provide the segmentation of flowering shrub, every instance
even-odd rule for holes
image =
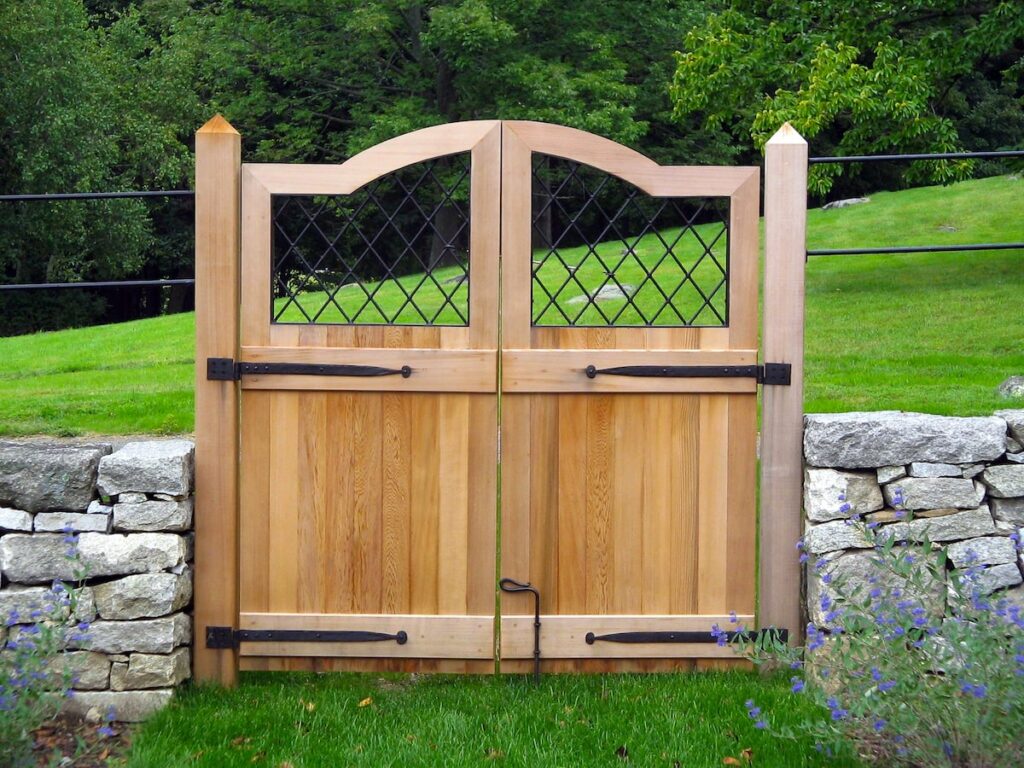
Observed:
[[[21,615],[16,609],[3,619],[9,635],[5,650],[0,655],[0,743],[4,748],[0,752],[0,767],[34,764],[31,758],[32,731],[57,711],[61,696],[70,696],[75,680],[73,673],[61,660],[61,652],[68,643],[83,641],[89,626],[76,618],[77,591],[56,580],[47,591],[41,604],[31,609],[29,615]],[[85,575],[77,548],[77,536],[65,530],[66,558],[73,562],[75,579],[80,582]]]
[[[863,582],[835,577],[826,556],[814,561],[810,578],[819,580],[816,615],[820,622],[807,624],[805,648],[790,647],[769,631],[755,636],[737,632],[733,642],[757,664],[789,665],[793,694],[810,697],[821,706],[822,718],[803,724],[801,730],[814,736],[819,749],[830,754],[856,752],[886,765],[975,767],[1018,764],[1024,739],[1024,611],[986,586],[985,566],[975,562],[947,573],[944,549],[925,541],[917,545],[897,542],[882,529],[850,516],[847,524],[861,526],[877,543],[870,557],[872,571]],[[748,701],[748,713],[757,726],[791,738],[793,731],[772,728],[770,715]],[[1010,536],[1020,554],[1020,534]],[[911,516],[901,510],[896,516],[905,520]],[[802,551],[801,561],[811,560]]]

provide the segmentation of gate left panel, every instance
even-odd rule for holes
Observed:
[[[500,125],[483,121],[425,129],[378,145],[337,166],[245,165],[242,171],[242,247],[240,505],[240,665],[242,669],[313,669],[491,671],[494,654],[497,396],[496,389]]]

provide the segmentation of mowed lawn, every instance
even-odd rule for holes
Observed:
[[[997,397],[995,389],[1006,376],[1024,374],[1024,251],[984,251],[969,253],[812,257],[807,266],[806,411],[901,409],[943,414],[973,415],[1016,404]],[[48,435],[182,433],[192,430],[194,316],[179,315],[116,325],[0,339],[0,435]],[[1024,241],[1024,181],[1013,175],[871,196],[871,203],[837,210],[808,212],[809,248]],[[650,235],[636,249],[641,256],[658,253],[659,243]],[[602,248],[611,257],[622,250],[619,242]],[[398,291],[385,285],[380,296],[395,298]],[[450,291],[457,302],[464,287]]]
[[[756,729],[744,706],[749,698],[761,707],[774,729],[819,714],[782,679],[765,679],[754,673],[707,672],[702,674],[547,676],[537,687],[525,676],[495,677],[408,676],[361,674],[252,673],[243,675],[238,689],[186,688],[174,702],[135,732],[128,768],[267,766],[277,768],[417,766],[515,766],[525,768],[564,766],[646,766],[699,768],[728,765],[800,768],[807,766],[850,767],[860,763],[844,759],[828,760],[806,739],[783,740]]]

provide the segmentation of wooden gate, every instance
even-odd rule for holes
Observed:
[[[713,642],[711,626],[755,622],[757,384],[767,376],[757,346],[759,169],[663,167],[618,144],[568,128],[528,122],[477,121],[425,129],[385,142],[338,166],[238,164],[237,134],[216,117],[197,138],[197,505],[196,675],[231,682],[237,669],[389,669],[458,671],[523,670],[535,656],[533,603],[496,589],[501,576],[532,583],[542,598],[540,650],[549,670],[675,669],[732,653]],[[769,382],[785,378],[786,364],[766,368]]]

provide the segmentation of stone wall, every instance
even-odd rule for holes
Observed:
[[[102,718],[112,709],[118,720],[140,720],[169,702],[174,686],[190,677],[192,572],[193,444],[186,440],[129,442],[115,450],[113,444],[0,443],[0,624],[0,647],[14,640],[37,619],[56,579],[76,587],[76,613],[85,639],[69,641],[64,657],[74,673],[74,693],[67,703],[72,712]]]
[[[893,537],[898,541],[920,541],[924,537],[946,551],[946,582],[929,584],[927,599],[931,613],[945,615],[947,593],[957,582],[957,571],[969,565],[984,566],[978,584],[984,592],[1003,595],[1013,603],[1024,606],[1021,558],[1010,535],[1024,530],[1024,410],[1005,410],[988,417],[945,417],[899,412],[881,412],[808,415],[805,419],[804,548],[808,555],[806,606],[810,622],[823,626],[820,593],[833,588],[821,582],[826,573],[831,583],[864,581],[873,570],[869,561],[877,537]],[[850,517],[872,523],[871,529],[849,523]]]

